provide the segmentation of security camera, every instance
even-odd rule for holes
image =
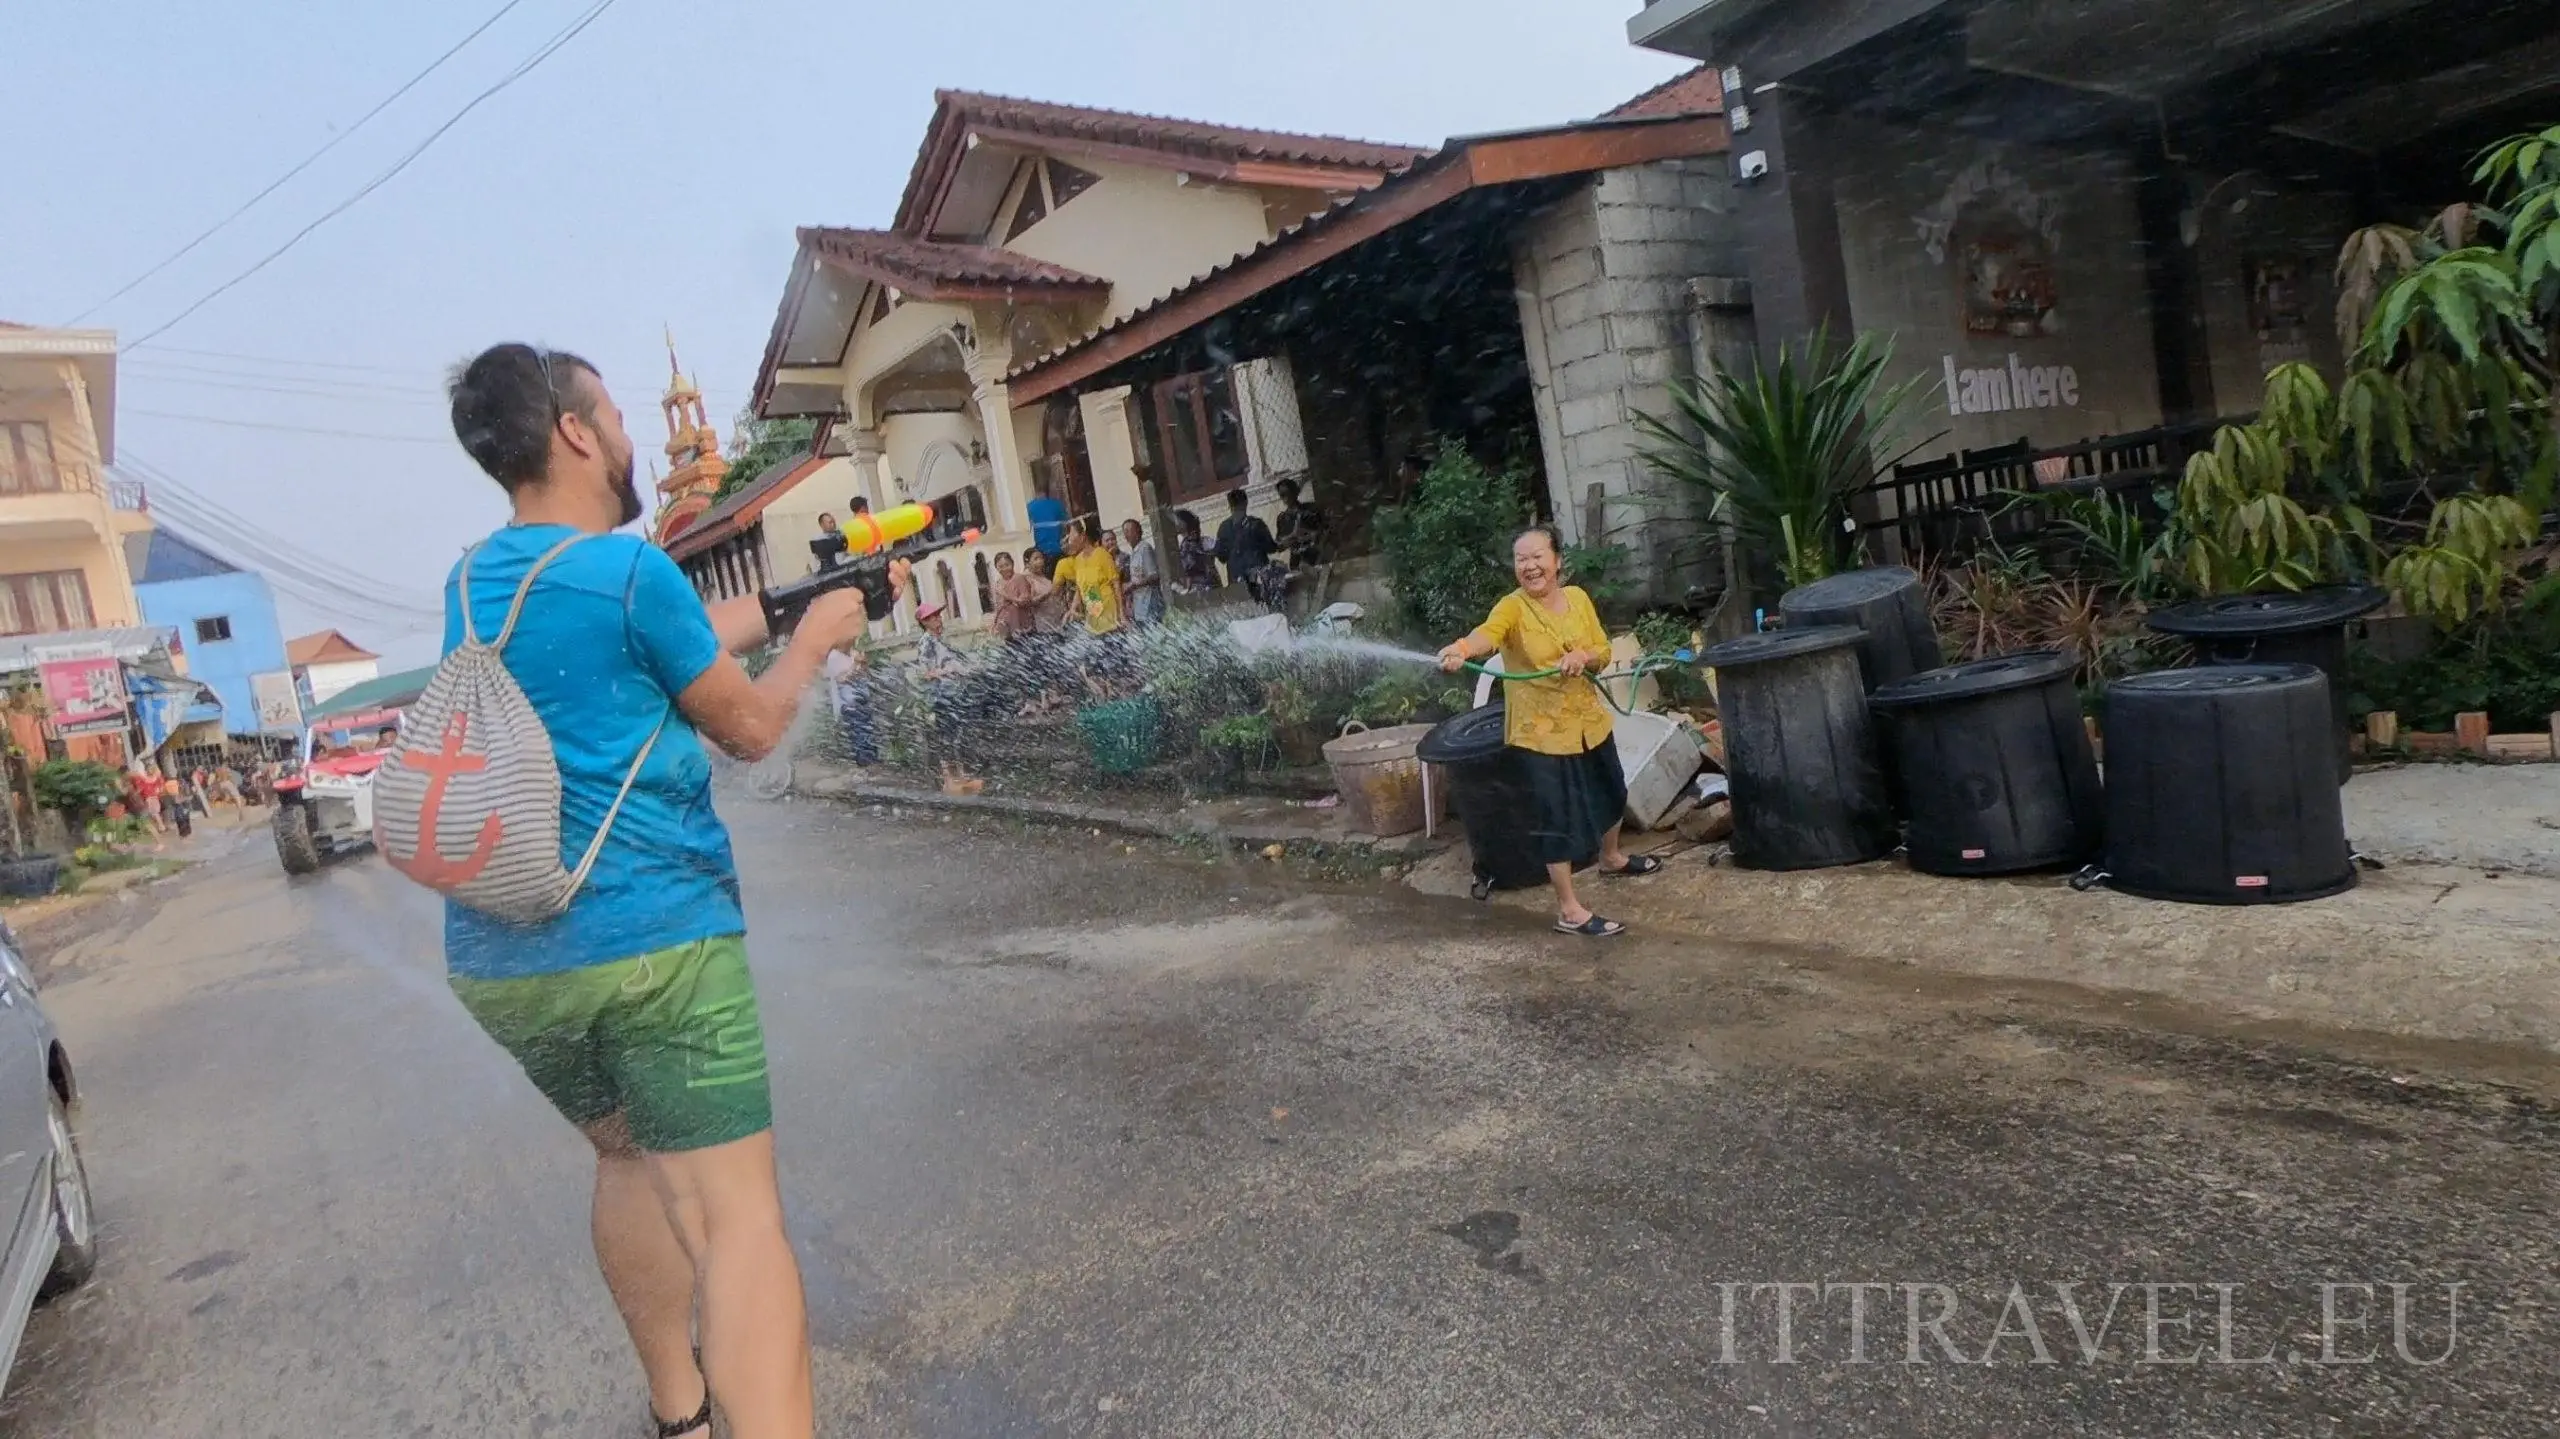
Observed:
[[[1737,163],[1738,178],[1744,182],[1753,182],[1766,177],[1769,171],[1768,157],[1764,150],[1756,150],[1742,154]]]

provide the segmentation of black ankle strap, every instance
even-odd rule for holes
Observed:
[[[685,1439],[699,1431],[707,1437],[712,1421],[712,1402],[707,1394],[700,1409],[693,1417],[679,1421],[660,1420],[653,1412],[652,1417],[656,1424],[657,1439]]]

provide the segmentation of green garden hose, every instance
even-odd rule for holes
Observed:
[[[1585,671],[1581,677],[1591,680],[1599,690],[1604,700],[1623,714],[1634,713],[1618,702],[1604,681],[1617,678],[1639,678],[1656,670],[1692,662],[1695,654],[1686,648],[1672,651],[1649,653],[1639,657],[1623,670]],[[1536,671],[1514,674],[1495,669],[1486,661],[1464,661],[1460,668],[1501,680],[1534,680],[1558,676],[1562,670],[1554,667]]]

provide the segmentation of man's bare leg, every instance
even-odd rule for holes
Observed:
[[[676,1235],[644,1154],[633,1143],[622,1115],[616,1114],[585,1128],[598,1154],[592,1213],[593,1236],[600,1268],[642,1363],[652,1410],[660,1420],[681,1421],[701,1411],[706,1388],[693,1353],[692,1323],[695,1293],[695,1265]],[[706,1429],[683,1439],[710,1439]]]
[[[648,1155],[649,1169],[678,1238],[695,1260],[700,1306],[702,1351],[711,1389],[736,1439],[810,1439],[814,1430],[811,1360],[802,1280],[785,1231],[771,1133],[699,1150]]]

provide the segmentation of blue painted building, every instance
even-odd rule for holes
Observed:
[[[289,674],[290,670],[272,591],[263,576],[242,570],[161,527],[127,537],[128,561],[146,623],[174,629],[185,654],[187,674],[211,687],[219,702],[201,703],[187,714],[188,724],[220,720],[227,735],[256,735],[260,730],[250,677],[261,674]]]

